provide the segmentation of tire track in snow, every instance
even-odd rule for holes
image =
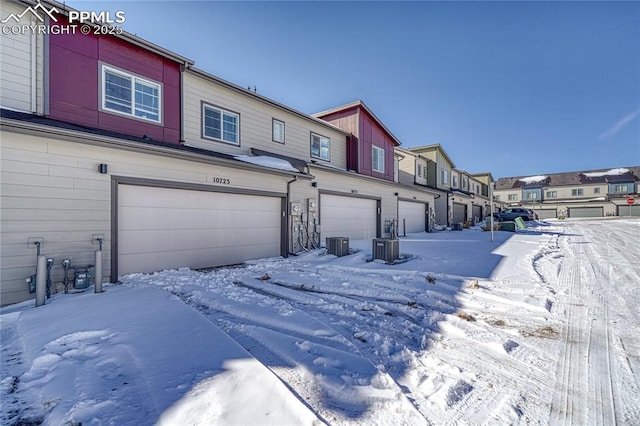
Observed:
[[[582,243],[564,240],[565,250],[571,252],[570,256],[565,256],[561,265],[558,283],[559,289],[563,289],[567,294],[566,301],[562,303],[566,317],[562,333],[564,344],[562,348],[557,370],[558,379],[552,405],[551,420],[552,424],[570,425],[587,423],[586,410],[586,394],[588,390],[585,340],[585,331],[588,322],[587,315],[587,308],[582,304],[584,293],[581,278],[581,259],[584,254]]]

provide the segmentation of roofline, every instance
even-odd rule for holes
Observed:
[[[229,89],[237,92],[241,94],[250,96],[260,101],[298,116],[302,118],[344,134],[345,136],[349,136],[352,134],[339,127],[320,119],[294,109],[261,95],[235,84],[202,70],[192,65],[188,65],[185,70],[211,81],[224,86]]]
[[[123,30],[122,34],[110,34],[113,36],[150,51],[181,64],[188,65],[194,64],[194,61],[159,46],[151,42]],[[48,4],[56,8],[61,13],[67,17],[69,11],[75,11],[79,10],[54,0],[38,0],[38,2]],[[17,0],[30,6],[37,4],[37,2],[32,0]]]
[[[324,116],[351,108],[358,107],[362,107],[383,129],[393,140],[396,144],[396,146],[400,146],[403,144],[401,142],[385,125],[362,100],[357,100],[350,103],[329,109],[316,113],[312,114],[313,117],[318,117]]]
[[[303,179],[314,179],[312,175],[277,169],[245,162],[238,160],[218,157],[213,150],[210,155],[200,151],[180,149],[181,145],[172,146],[168,144],[158,145],[124,139],[116,137],[97,134],[74,129],[68,129],[40,123],[34,123],[0,116],[0,130],[24,134],[30,134],[43,137],[56,137],[64,140],[82,143],[89,145],[115,148],[153,155],[162,155],[186,160],[197,161],[204,163],[239,166],[241,164],[243,168],[272,174],[292,176]]]
[[[430,149],[434,148],[440,150],[444,156],[449,162],[454,169],[456,168],[455,164],[452,160],[450,156],[448,155],[444,149],[441,144],[437,143],[435,144],[425,145],[416,147],[412,147],[408,150],[414,151]]]
[[[491,172],[480,172],[478,173],[473,173],[472,176],[487,176],[490,178],[490,182],[495,182],[495,180]]]
[[[628,169],[632,171],[631,169],[639,169],[640,165],[638,166],[616,166],[598,169],[592,169],[573,171],[562,172],[546,173],[540,173],[539,176],[545,176],[550,177],[555,175],[566,174],[574,174],[597,173],[607,171],[614,169]],[[533,176],[530,174],[528,175],[501,177],[497,180],[508,179],[519,179],[528,177]]]

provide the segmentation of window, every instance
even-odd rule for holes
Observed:
[[[448,183],[448,170],[443,170],[445,169],[441,170],[441,184],[443,185],[447,185]]]
[[[517,201],[518,199],[518,195],[516,194],[509,194],[508,197],[508,201]]]
[[[599,194],[601,192],[601,188],[597,187],[595,188],[594,189],[594,194]]]
[[[529,192],[526,194],[526,198],[531,200],[532,199],[537,199],[537,193],[535,192]]]
[[[463,190],[467,190],[468,186],[468,177],[464,176],[463,175],[462,182],[462,188]]]
[[[317,158],[328,161],[330,160],[330,139],[326,137],[317,134],[311,133],[311,157]]]
[[[419,164],[417,166],[417,175],[418,177],[422,177],[422,166],[423,165]]]
[[[458,177],[454,175],[452,177],[452,184],[453,188],[458,188]]]
[[[108,112],[113,112],[158,123],[161,123],[161,84],[134,75],[102,64],[101,105],[101,109]]]
[[[239,146],[239,114],[203,103],[203,137],[209,138]]]
[[[549,198],[557,198],[557,191],[547,191],[546,193],[546,197]]]
[[[493,197],[494,201],[500,201],[500,195],[494,195]]]
[[[275,142],[284,143],[285,141],[285,123],[279,120],[273,118],[272,123],[272,140]]]
[[[377,172],[384,173],[385,168],[384,167],[384,150],[376,146],[372,146],[372,169]]]
[[[614,192],[617,193],[624,193],[628,192],[628,189],[627,184],[618,184],[614,186]]]
[[[583,196],[583,189],[572,189],[572,196]]]

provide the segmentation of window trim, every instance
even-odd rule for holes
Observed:
[[[217,105],[201,101],[201,138],[205,140],[209,140],[218,142],[223,143],[228,145],[240,147],[241,145],[240,140],[240,128],[241,114],[237,112],[221,107]],[[237,130],[236,135],[237,141],[236,143],[228,141],[223,139],[223,130],[221,126],[221,138],[216,138],[212,136],[206,135],[205,130],[205,110],[207,107],[219,110],[221,114],[225,112],[233,115],[237,116]]]
[[[285,140],[286,138],[285,133],[286,131],[285,122],[281,120],[274,118],[272,118],[272,141],[278,143],[285,144]],[[282,140],[280,140],[276,139],[276,135],[275,131],[276,127],[276,123],[281,124],[282,126]]]
[[[310,154],[311,158],[318,159],[324,161],[331,162],[331,139],[328,137],[314,132],[310,132]],[[314,156],[313,151],[313,140],[314,136],[326,139],[328,143],[328,158],[323,158],[321,152],[322,154],[322,147],[321,144],[318,150],[319,154]]]
[[[151,124],[162,126],[164,121],[163,116],[164,111],[163,104],[163,94],[164,90],[163,83],[148,78],[103,62],[99,62],[99,111],[104,113],[116,115],[135,120]],[[132,84],[131,91],[131,113],[115,110],[106,106],[106,73],[109,72],[127,78],[129,78]],[[135,98],[135,86],[137,82],[145,85],[157,88],[158,94],[158,120],[136,115]]]
[[[448,186],[449,184],[449,171],[445,169],[441,169],[441,185],[445,185]]]
[[[385,172],[385,151],[384,149],[374,145],[372,145],[372,171],[378,173],[384,174]],[[378,159],[377,159],[379,164],[380,163],[380,159],[382,159],[381,166],[382,166],[382,170],[374,168],[374,161],[376,154],[377,152]]]
[[[546,198],[552,199],[553,198],[557,198],[557,191],[555,190],[547,190],[545,196],[546,194]]]
[[[508,194],[508,201],[518,201],[518,194]]]
[[[574,188],[573,190],[572,188],[572,192],[571,196],[574,197],[579,197],[584,196],[584,192],[583,188]]]

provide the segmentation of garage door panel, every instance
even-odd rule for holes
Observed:
[[[136,272],[151,272],[164,269],[181,267],[200,268],[233,264],[256,258],[277,256],[281,254],[281,198],[255,195],[224,193],[120,184],[118,194],[118,274]]]
[[[427,207],[425,203],[410,202],[404,201],[398,201],[398,226],[401,231],[408,233],[424,232],[426,229],[426,211]]]
[[[617,212],[618,216],[624,217],[626,216],[627,217],[631,216],[636,217],[640,216],[640,205],[636,204],[631,206],[627,205],[623,206],[618,206],[617,208]]]
[[[171,229],[186,229],[219,228],[223,225],[228,227],[238,223],[241,227],[250,226],[252,222],[258,220],[262,217],[272,217],[280,212],[279,199],[271,211],[260,209],[254,209],[249,206],[250,210],[241,211],[237,210],[229,211],[194,209],[162,209],[162,214],[158,214],[158,208],[126,207],[120,207],[119,220],[123,224],[118,229],[125,230],[156,229],[160,230]],[[215,208],[225,208],[220,205]]]
[[[238,259],[246,255],[245,247],[241,246],[233,247],[183,250],[179,251],[161,252],[153,253],[152,257],[147,253],[136,253],[121,257],[119,263],[119,270],[128,272],[120,272],[123,273],[129,273],[134,271],[143,272],[152,272],[167,269],[174,269],[182,267],[187,267],[194,269],[236,264],[238,263]],[[257,244],[252,246],[253,255],[250,259],[255,259],[269,257],[273,257],[274,246],[270,244],[261,245]]]
[[[375,238],[377,234],[377,223],[378,219],[377,210],[377,201],[370,199],[342,196],[322,194],[320,204],[321,234],[321,238],[342,236],[354,239],[360,239]]]
[[[542,220],[547,219],[557,218],[557,209],[538,209],[533,211],[538,215],[538,218]]]
[[[466,215],[466,206],[463,204],[457,203],[453,203],[453,223],[462,223],[466,221],[465,217]]]
[[[602,207],[578,207],[574,208],[568,208],[568,216],[571,218],[600,217],[604,216]]]

